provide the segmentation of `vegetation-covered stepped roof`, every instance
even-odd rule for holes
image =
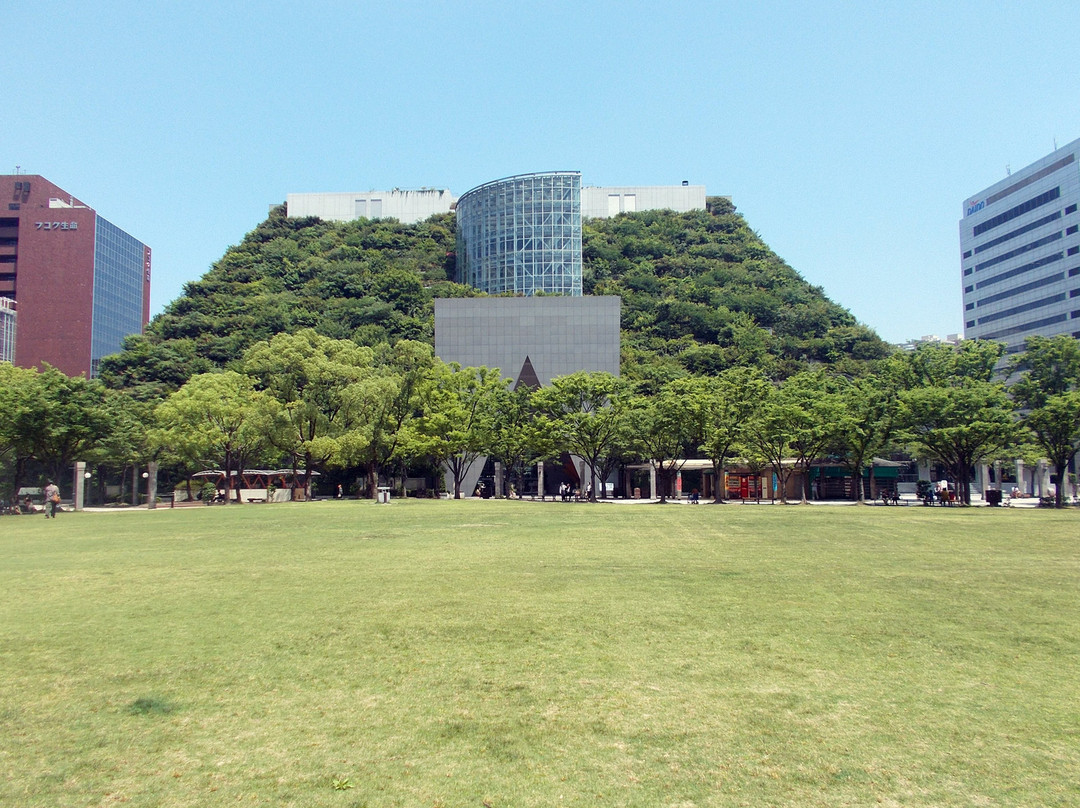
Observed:
[[[394,220],[360,220],[344,223],[288,218],[278,209],[221,258],[201,279],[185,284],[184,293],[151,322],[144,336],[128,338],[125,351],[103,361],[101,375],[111,386],[140,387],[147,398],[166,393],[194,374],[238,359],[249,346],[276,334],[310,327],[323,334],[367,344],[404,339],[433,341],[433,299],[480,295],[455,281],[453,214],[439,215],[417,225],[403,225]],[[623,366],[626,376],[658,380],[691,373],[712,373],[732,365],[757,364],[782,377],[811,362],[843,366],[844,372],[857,372],[862,361],[883,356],[888,348],[878,337],[797,274],[762,242],[727,200],[711,198],[708,210],[680,214],[650,211],[584,222],[584,292],[623,297]]]

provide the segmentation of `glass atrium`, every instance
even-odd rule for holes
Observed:
[[[486,183],[464,194],[457,202],[457,257],[460,280],[490,294],[508,293],[529,296],[540,294],[582,296],[581,189],[579,172],[544,172],[515,176]]]

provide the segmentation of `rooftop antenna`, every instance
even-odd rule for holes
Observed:
[[[1056,139],[1056,135],[1053,139],[1054,149],[1055,152],[1058,148],[1057,140]]]
[[[17,165],[15,168],[15,173],[17,177],[20,173],[21,166]]]
[[[1007,176],[1011,176],[1011,168],[1009,164],[1007,164],[1006,167],[1006,172]]]

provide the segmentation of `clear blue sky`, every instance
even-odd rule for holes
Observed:
[[[444,187],[459,195],[477,184],[512,174],[544,170],[580,170],[587,185],[702,183],[710,194],[729,194],[750,224],[797,271],[889,341],[962,331],[958,227],[963,199],[1073,139],[1080,138],[1079,68],[1073,36],[1077,6],[1064,2],[845,3],[841,2],[410,2],[104,2],[3,3],[0,7],[2,129],[0,171],[42,174],[154,249],[153,313],[157,313],[292,192]]]

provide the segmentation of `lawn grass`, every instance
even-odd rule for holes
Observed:
[[[508,502],[399,501],[284,504],[0,519],[0,805],[7,806],[589,806],[1080,805],[1080,513],[1046,510],[849,507],[635,506]]]

